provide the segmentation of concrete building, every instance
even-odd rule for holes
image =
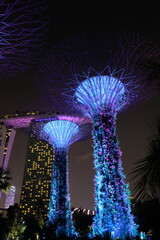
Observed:
[[[11,154],[13,150],[14,152],[13,146],[17,130],[18,129],[23,129],[24,132],[27,133],[28,139],[26,159],[23,164],[24,166],[21,173],[17,172],[21,179],[15,184],[15,179],[11,179],[11,185],[17,185],[14,190],[14,195],[17,195],[17,188],[19,192],[19,200],[15,202],[15,196],[12,196],[12,201],[11,205],[14,205],[14,203],[20,203],[20,209],[21,215],[25,218],[30,218],[35,216],[37,207],[39,202],[43,202],[44,211],[44,215],[46,216],[50,193],[49,194],[50,188],[52,168],[52,164],[54,155],[53,150],[49,143],[42,141],[37,140],[35,134],[30,132],[30,125],[32,120],[34,119],[43,117],[45,115],[38,112],[27,112],[25,113],[17,113],[13,115],[6,115],[1,117],[0,122],[0,166],[7,170],[10,165],[10,159],[13,160]],[[8,199],[8,195],[1,194],[0,207],[3,208],[9,207]],[[11,175],[14,170],[14,177],[16,174],[16,165],[13,170],[13,168],[10,169]],[[20,168],[17,166],[17,170]]]
[[[38,211],[40,206],[45,217],[47,215],[49,199],[50,199],[50,187],[52,171],[52,166],[53,162],[54,154],[53,150],[50,144],[44,141],[39,141],[35,138],[34,134],[31,134],[28,144],[27,156],[26,161],[24,173],[23,183],[20,202],[20,208],[21,216],[24,218],[31,218],[35,217]]]

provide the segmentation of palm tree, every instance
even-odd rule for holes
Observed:
[[[7,218],[9,227],[8,231],[9,230],[7,234],[7,239],[12,239],[17,240],[22,239],[22,237],[26,228],[25,222],[18,217],[19,210],[19,206],[17,203],[13,206],[10,206],[7,210]]]
[[[145,200],[149,200],[157,198],[160,198],[160,117],[155,116],[152,121],[153,136],[152,137],[148,139],[148,152],[146,156],[142,159],[136,162],[136,164],[132,172],[130,173],[132,177],[131,180],[132,181],[134,185],[133,192],[132,192],[135,197],[136,200],[145,201]]]
[[[9,171],[8,170],[4,170],[1,166],[0,169],[0,192],[7,193],[10,188],[10,185],[8,181],[11,179],[8,175],[9,175]]]

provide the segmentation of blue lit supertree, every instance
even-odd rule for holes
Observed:
[[[74,97],[74,110],[82,112],[91,119],[93,128],[92,133],[94,148],[95,184],[95,215],[93,227],[93,236],[98,235],[102,237],[109,233],[112,239],[120,238],[124,239],[128,236],[135,236],[137,232],[137,227],[134,221],[134,218],[131,212],[130,199],[130,194],[128,186],[125,182],[125,176],[123,172],[120,149],[116,134],[116,123],[117,113],[130,105],[149,97],[152,92],[152,87],[155,85],[150,81],[151,71],[144,66],[151,61],[157,60],[156,52],[157,48],[148,43],[142,38],[137,36],[125,37],[120,42],[118,41],[116,48],[111,48],[112,38],[107,47],[103,33],[96,40],[94,37],[83,37],[66,42],[53,49],[52,53],[47,57],[52,59],[41,67],[39,81],[43,84],[39,84],[41,92],[49,90],[54,91],[55,83],[58,79],[62,87],[62,82],[69,81],[74,78],[74,87],[69,86],[69,90],[64,93],[69,101],[70,98],[73,105],[73,95]],[[46,82],[43,82],[41,71],[42,70],[48,85],[46,90]]]
[[[34,0],[2,0],[0,3],[0,20],[1,24],[0,29],[0,65],[1,77],[12,76],[16,73],[21,72],[25,70],[34,65],[40,55],[40,53],[45,45],[46,44],[48,27],[48,13],[47,0],[43,0],[38,1]]]
[[[32,127],[34,132],[36,132],[39,138],[48,141],[52,145],[54,149],[54,153],[53,170],[51,184],[51,193],[49,206],[48,219],[49,223],[52,224],[55,230],[58,237],[62,235],[70,237],[76,234],[73,226],[71,216],[70,197],[69,193],[68,172],[68,149],[71,144],[79,139],[84,137],[83,134],[85,128],[85,133],[86,135],[90,132],[86,130],[88,128],[89,120],[86,118],[73,116],[57,115],[58,116],[51,117],[44,119],[34,120]]]
[[[90,116],[93,126],[92,135],[94,146],[94,160],[95,172],[96,172],[94,181],[95,183],[95,210],[96,214],[94,218],[93,231],[93,235],[99,235],[103,237],[109,233],[113,239],[119,238],[124,240],[126,236],[136,236],[136,226],[134,222],[134,218],[131,213],[130,198],[129,200],[130,195],[128,187],[125,182],[125,176],[123,172],[121,157],[121,153],[116,134],[116,120],[117,112],[128,102],[128,94],[127,85],[123,84],[124,77],[115,77],[113,72],[108,75],[104,75],[100,73],[93,77],[88,77],[80,83],[75,92],[75,100],[82,110],[83,109],[84,114]]]

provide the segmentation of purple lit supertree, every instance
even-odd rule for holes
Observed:
[[[85,80],[80,83],[75,92],[75,100],[82,110],[84,114],[89,116],[92,122],[93,128],[92,133],[92,137],[94,145],[94,163],[96,175],[95,176],[95,210],[96,214],[94,218],[93,231],[93,235],[99,235],[103,237],[108,233],[110,234],[112,239],[125,239],[126,236],[136,236],[136,226],[133,215],[131,214],[130,199],[129,200],[130,195],[128,187],[125,182],[125,176],[123,172],[121,157],[121,153],[116,134],[116,120],[117,112],[120,111],[129,99],[128,94],[127,84],[123,83],[125,79],[120,71],[120,76],[116,73],[117,77],[114,77],[114,72],[107,75],[100,73],[92,77],[88,76]]]
[[[116,123],[117,113],[128,106],[146,98],[150,96],[154,84],[150,80],[151,73],[149,69],[145,68],[146,63],[150,61],[156,61],[156,49],[139,37],[129,38],[125,37],[118,43],[116,48],[105,45],[108,51],[108,55],[104,48],[105,41],[100,42],[103,37],[98,39],[78,38],[78,41],[71,41],[60,45],[54,49],[51,55],[52,60],[47,65],[43,65],[44,69],[42,73],[46,74],[43,91],[45,91],[45,84],[53,92],[55,83],[57,79],[61,82],[64,82],[74,78],[74,84],[76,83],[73,88],[69,87],[70,94],[65,94],[71,96],[72,104],[74,99],[74,107],[86,116],[90,118],[93,126],[92,135],[94,146],[94,165],[96,174],[94,179],[95,185],[95,210],[96,214],[94,218],[93,229],[93,236],[98,235],[102,237],[108,234],[114,239],[119,238],[124,240],[127,236],[134,237],[137,233],[137,226],[134,221],[134,218],[131,212],[130,199],[130,194],[128,186],[125,182],[125,176],[123,172],[120,149],[116,134]],[[46,70],[47,68],[51,70],[48,73]],[[48,80],[47,85],[46,84],[46,79]]]
[[[69,193],[68,172],[68,149],[72,143],[84,137],[84,130],[87,134],[86,128],[89,122],[89,119],[81,117],[61,115],[57,115],[55,116],[44,119],[40,119],[34,120],[32,127],[33,131],[37,134],[38,138],[48,141],[52,145],[54,149],[54,153],[53,170],[51,184],[51,193],[49,206],[48,219],[49,223],[52,224],[55,230],[58,237],[62,235],[70,237],[76,234],[73,225],[71,216],[70,197]]]
[[[16,73],[23,71],[34,65],[40,55],[40,53],[46,44],[48,27],[48,5],[47,0],[42,0],[38,1],[34,0],[2,0],[0,3],[0,23],[1,21],[0,32],[1,35],[0,40],[0,65],[1,77],[12,76]]]

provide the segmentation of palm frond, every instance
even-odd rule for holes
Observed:
[[[141,200],[141,201],[154,199],[155,198],[160,198],[160,117],[155,116],[151,123],[153,133],[152,137],[148,139],[148,152],[147,156],[140,160],[136,162],[135,166],[133,170],[130,174],[132,175],[131,180],[134,186],[132,193],[134,196],[136,200]]]
[[[8,182],[11,178],[7,175],[9,175],[9,171],[7,170],[2,169],[4,168],[0,168],[0,192],[2,192],[6,194],[9,190],[10,188],[10,183]]]

